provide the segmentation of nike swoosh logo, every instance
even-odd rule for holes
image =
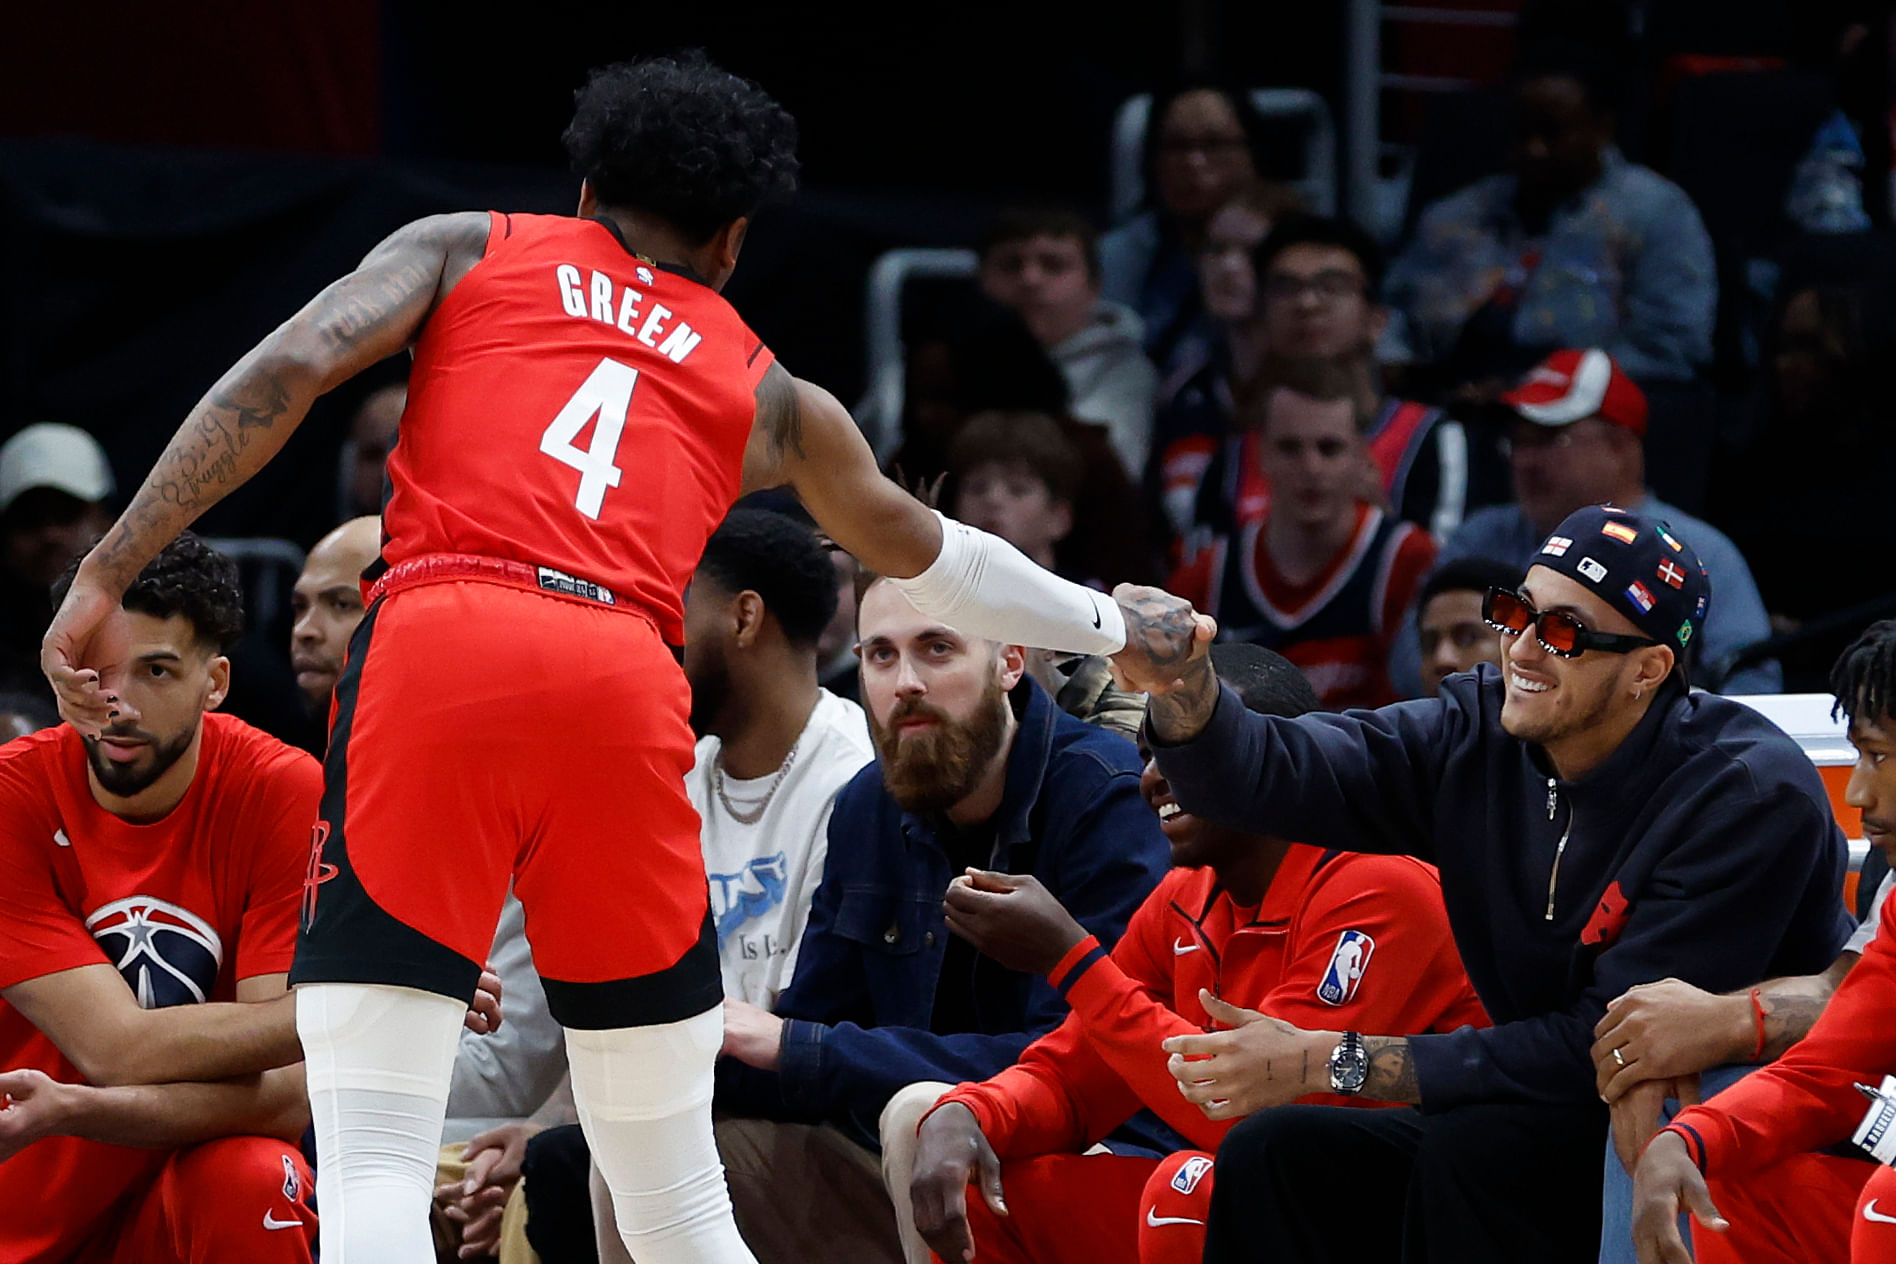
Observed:
[[[1093,602],[1093,626],[1097,629],[1101,629],[1103,625],[1102,620],[1097,601]]]
[[[1162,1217],[1156,1216],[1156,1210],[1149,1207],[1146,1218],[1146,1224],[1151,1227],[1159,1227],[1178,1224],[1204,1225],[1205,1221],[1188,1218]]]
[[[267,1230],[278,1230],[286,1228],[300,1226],[304,1223],[299,1219],[280,1220],[275,1218],[272,1213],[266,1212],[263,1218],[263,1227]]]
[[[1880,1214],[1876,1211],[1876,1199],[1872,1199],[1865,1207],[1863,1212],[1865,1219],[1876,1222],[1896,1224],[1896,1216]]]
[[[1198,951],[1202,948],[1202,944],[1186,944],[1181,940],[1174,940],[1173,950],[1175,955],[1184,955],[1188,953]]]

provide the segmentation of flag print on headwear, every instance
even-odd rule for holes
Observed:
[[[1558,557],[1564,556],[1573,543],[1572,539],[1558,536],[1554,536],[1549,538],[1541,548],[1540,553]]]
[[[1662,560],[1657,568],[1656,576],[1674,589],[1682,589],[1686,576],[1686,570],[1670,560]]]
[[[1625,591],[1627,596],[1642,612],[1649,613],[1655,605],[1655,600],[1651,591],[1638,581],[1634,581]]]
[[[1630,544],[1635,543],[1638,538],[1638,532],[1636,528],[1624,523],[1614,522],[1608,522],[1601,525],[1600,533],[1623,543]]]

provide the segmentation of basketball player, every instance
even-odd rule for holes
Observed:
[[[564,140],[583,180],[577,218],[466,212],[426,218],[399,230],[231,368],[190,415],[114,528],[86,559],[45,640],[43,662],[69,719],[91,733],[110,720],[115,703],[89,662],[97,623],[147,557],[276,454],[319,394],[404,347],[415,352],[409,399],[390,464],[382,565],[340,683],[304,932],[292,973],[318,1145],[325,1264],[429,1259],[427,1207],[457,1030],[511,877],[553,1013],[566,1029],[576,1104],[629,1251],[643,1264],[751,1260],[735,1229],[711,1130],[712,1063],[721,1041],[719,968],[695,818],[682,785],[693,756],[686,688],[671,649],[682,639],[682,589],[712,530],[741,491],[788,484],[836,543],[896,582],[917,606],[977,637],[1106,654],[1125,645],[1127,618],[1115,601],[1046,574],[1000,540],[939,517],[881,476],[855,424],[830,395],[791,376],[721,298],[758,205],[794,188],[795,122],[761,90],[692,56],[611,66],[590,77]]]

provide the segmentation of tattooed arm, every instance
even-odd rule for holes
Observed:
[[[1123,688],[1150,695],[1146,715],[1153,734],[1163,743],[1178,745],[1197,737],[1209,721],[1218,699],[1218,681],[1208,653],[1216,625],[1206,616],[1197,614],[1190,603],[1156,588],[1122,585],[1114,591],[1127,623],[1126,648],[1113,658],[1115,674]]]
[[[1407,1037],[1383,1036],[1364,1036],[1363,1043],[1369,1058],[1368,1076],[1359,1096],[1390,1103],[1419,1104],[1421,1099],[1416,1070]]]
[[[329,286],[225,373],[187,417],[122,515],[85,560],[43,643],[42,664],[69,719],[95,726],[107,717],[95,672],[80,667],[93,632],[147,563],[184,528],[263,467],[282,447],[319,395],[411,343],[438,302],[483,254],[489,216],[476,212],[430,217],[406,226],[377,246],[356,270]]]

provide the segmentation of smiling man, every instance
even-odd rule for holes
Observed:
[[[1688,1261],[1674,1218],[1686,1209],[1721,1236],[1694,1234],[1700,1258],[1783,1264],[1819,1259],[1874,1264],[1896,1259],[1896,1176],[1885,1148],[1880,1167],[1844,1143],[1855,1138],[1870,1149],[1863,1124],[1884,1116],[1885,1103],[1866,1104],[1855,1085],[1876,1083],[1896,1066],[1896,1030],[1889,1018],[1896,1001],[1896,912],[1887,878],[1878,894],[1878,910],[1829,972],[1812,980],[1780,980],[1751,991],[1758,1040],[1750,1056],[1790,1047],[1783,1057],[1705,1104],[1687,1109],[1647,1149],[1636,1170],[1633,1243],[1643,1264]],[[1862,812],[1863,831],[1872,844],[1896,858],[1896,620],[1873,624],[1841,655],[1830,680],[1858,757],[1847,786],[1846,803]],[[1696,1009],[1703,1039],[1718,1040],[1727,998],[1706,998]],[[1681,1052],[1660,1044],[1654,1056]]]
[[[310,552],[292,592],[293,618],[291,653],[296,682],[312,716],[325,724],[351,636],[365,615],[360,576],[377,558],[381,541],[380,517],[367,516],[351,519],[324,536]]]
[[[1470,977],[1495,1026],[1413,1037],[1301,1028],[1261,1015],[1233,1031],[1168,1039],[1181,1090],[1214,1118],[1232,1117],[1325,1089],[1418,1108],[1367,1113],[1304,1104],[1263,1112],[1236,1125],[1221,1146],[1205,1260],[1251,1259],[1259,1242],[1271,1242],[1274,1260],[1592,1261],[1597,1255],[1606,1117],[1589,1051],[1607,1002],[1635,985],[1671,975],[1716,992],[1768,977],[1820,972],[1833,961],[1851,929],[1838,899],[1847,851],[1813,767],[1794,742],[1748,707],[1687,690],[1685,667],[1713,593],[1694,552],[1657,521],[1598,506],[1570,515],[1543,544],[1518,591],[1491,594],[1487,616],[1508,636],[1503,666],[1449,677],[1436,698],[1340,716],[1268,717],[1245,712],[1200,651],[1147,710],[1157,761],[1186,810],[1240,829],[1261,822],[1312,845],[1412,855],[1438,865],[1448,917]],[[1187,656],[1182,616],[1175,651]]]
[[[1231,1125],[1210,1120],[1180,1096],[1157,1046],[1170,1035],[1210,1030],[1233,1014],[1201,996],[1201,989],[1282,1019],[1407,1031],[1439,1031],[1487,1023],[1452,945],[1434,870],[1409,858],[1351,855],[1212,824],[1181,810],[1155,764],[1147,763],[1140,787],[1168,839],[1174,868],[1135,915],[1110,956],[1034,878],[981,873],[948,893],[950,928],[993,958],[1049,980],[1073,1006],[1067,1019],[1001,1074],[947,1091],[922,1122],[911,1189],[917,1229],[942,1260],[959,1261],[971,1245],[980,1260],[1165,1264],[1200,1260],[1213,1177],[1211,1152]],[[1254,713],[1292,717],[1318,709],[1318,700],[1296,666],[1266,649],[1227,643],[1212,652],[1221,675]],[[1193,1147],[1165,1156],[1082,1153],[1141,1108],[1153,1112]],[[1005,1214],[967,1188],[976,1179],[992,1201],[1006,1194]],[[946,1085],[917,1086],[905,1092],[939,1094]]]

